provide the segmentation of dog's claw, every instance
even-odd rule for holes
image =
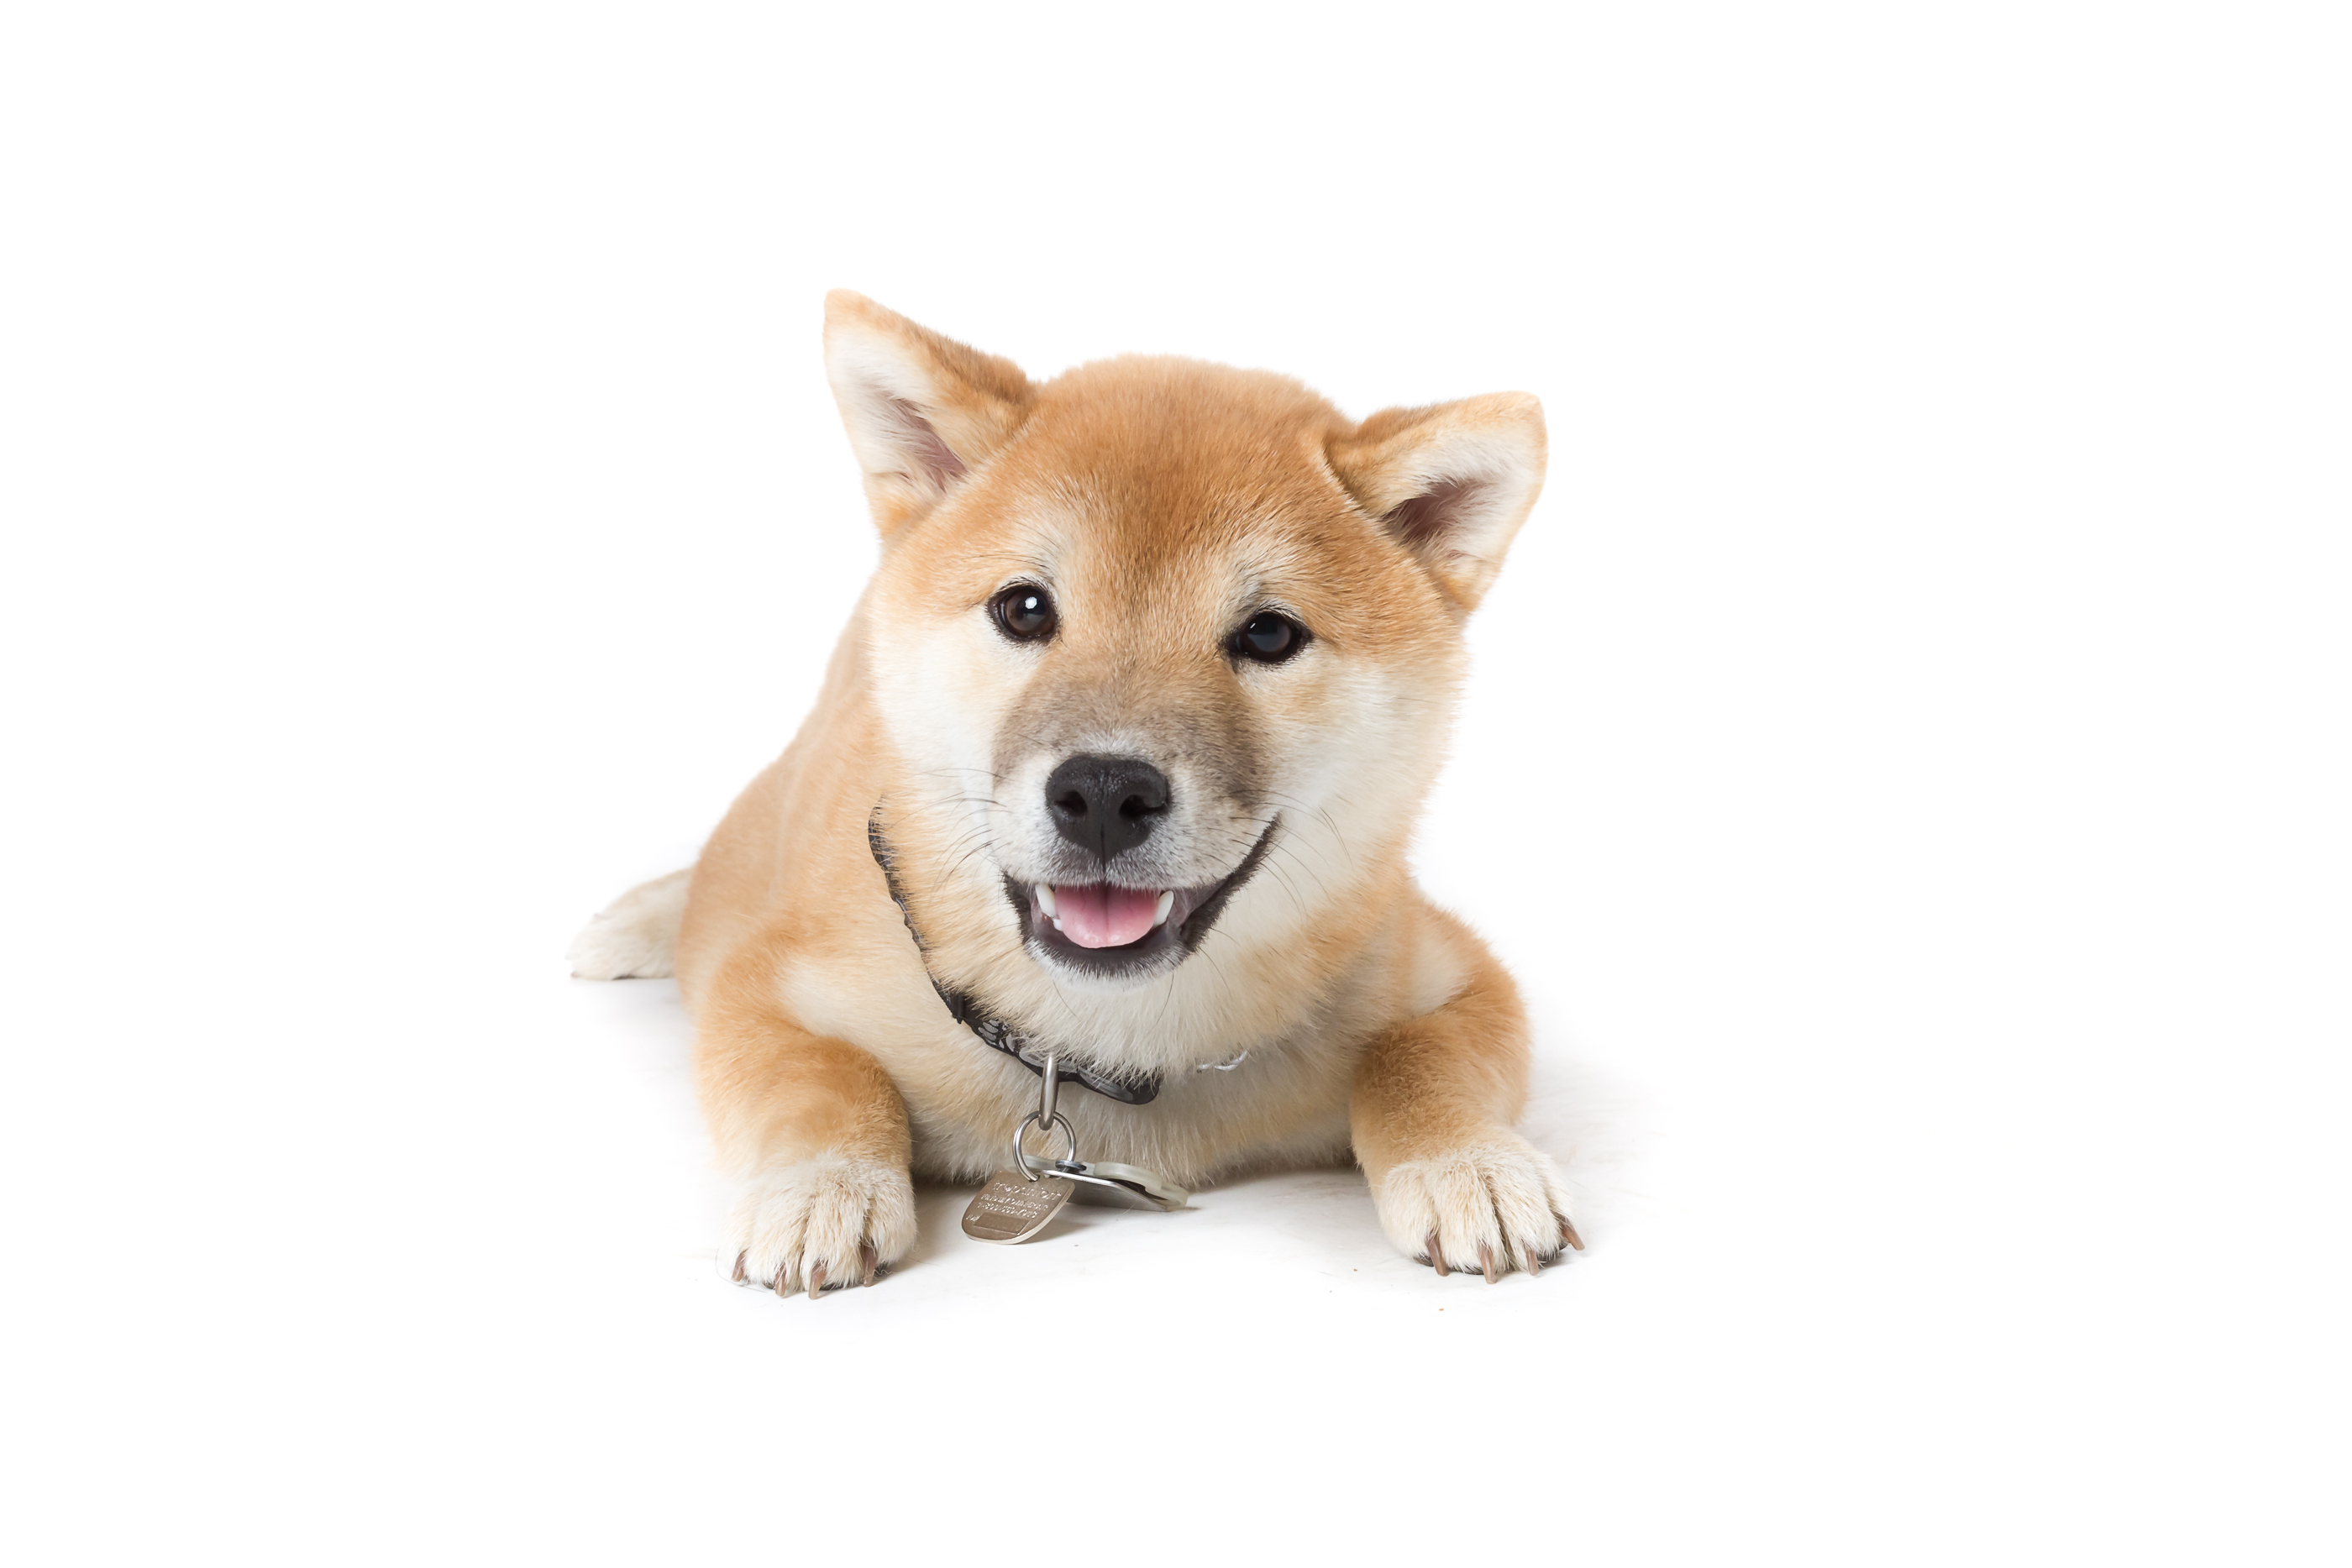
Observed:
[[[1580,1238],[1570,1221],[1564,1215],[1556,1215],[1562,1242],[1578,1252],[1585,1249]]]
[[[824,1264],[821,1260],[810,1267],[805,1289],[809,1299],[814,1301],[819,1299],[826,1285],[827,1275]]]
[[[733,1281],[739,1283],[744,1282],[746,1279],[746,1261],[748,1255],[748,1249],[740,1252],[734,1263],[732,1273]]]
[[[780,1262],[772,1287],[775,1294],[781,1299],[789,1294],[789,1271],[786,1266]]]
[[[869,1240],[861,1243],[861,1286],[870,1287],[875,1284],[877,1275],[877,1256],[875,1245]]]
[[[1544,1267],[1544,1259],[1531,1252],[1528,1255],[1526,1270],[1531,1278],[1539,1276]]]
[[[1481,1265],[1481,1271],[1486,1282],[1492,1284],[1497,1281],[1499,1277],[1496,1271],[1491,1249],[1488,1244],[1481,1242],[1478,1249]]]
[[[1436,1233],[1433,1231],[1425,1240],[1425,1247],[1432,1265],[1440,1277],[1447,1277],[1449,1270],[1441,1249]]]

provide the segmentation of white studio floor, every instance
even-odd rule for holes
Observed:
[[[2325,1484],[2294,1385],[2266,1378],[2316,1336],[2325,1300],[2264,1249],[2288,1218],[2229,1209],[2200,1183],[2150,1206],[2092,1164],[2137,1156],[2134,1134],[2077,1128],[2101,1098],[2053,1076],[2025,1103],[2018,1056],[1992,1053],[1990,1091],[1841,1048],[1838,1020],[1755,1037],[1750,1052],[1659,1036],[1648,1061],[1578,1053],[1540,967],[1529,977],[1546,1044],[1527,1130],[1568,1164],[1590,1251],[1539,1279],[1439,1278],[1388,1250],[1355,1172],[1293,1172],[1209,1189],[1176,1216],[1077,1210],[1037,1243],[993,1248],[960,1236],[961,1189],[925,1188],[921,1245],[875,1289],[783,1301],[721,1281],[711,1260],[716,1200],[688,1086],[688,1029],[671,982],[577,983],[561,975],[562,896],[494,877],[445,972],[331,964],[289,995],[199,986],[186,1038],[203,1049],[140,1125],[189,1159],[115,1165],[49,1134],[48,1169],[77,1169],[94,1210],[156,1220],[150,1266],[128,1269],[113,1237],[82,1228],[48,1241],[88,1287],[54,1295],[29,1391],[45,1435],[30,1473],[138,1475],[136,1497],[60,1480],[52,1561],[110,1561],[194,1538],[224,1561],[663,1562],[766,1549],[1029,1559],[1042,1532],[1075,1558],[1399,1561],[1471,1544],[1593,1562],[2073,1562],[2255,1541],[2296,1562],[2310,1520],[2268,1505]],[[331,1054],[314,1058],[296,1025],[310,1007],[357,995]],[[2252,1291],[2276,1339],[2247,1341],[2231,1326]],[[416,904],[351,918],[397,925]]]

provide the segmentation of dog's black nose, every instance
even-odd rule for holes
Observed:
[[[1066,760],[1054,770],[1045,783],[1046,806],[1061,836],[1107,861],[1147,838],[1169,807],[1168,781],[1159,769],[1139,759],[1081,755]]]

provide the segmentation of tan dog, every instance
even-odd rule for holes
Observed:
[[[1421,896],[1406,865],[1410,831],[1439,768],[1465,659],[1462,630],[1540,490],[1547,444],[1538,401],[1510,392],[1350,422],[1297,381],[1177,359],[1119,358],[1034,386],[1014,365],[937,336],[855,294],[828,297],[825,361],[884,543],[882,563],[834,654],[820,701],[791,746],[740,797],[694,867],[625,894],[574,943],[574,972],[595,978],[676,973],[696,1021],[698,1088],[722,1163],[741,1185],[723,1247],[736,1277],[785,1293],[872,1281],[915,1238],[911,1172],[971,1182],[1008,1166],[1011,1132],[1037,1103],[1042,1051],[1085,1074],[1059,1096],[1087,1158],[1149,1166],[1188,1186],[1242,1170],[1360,1161],[1391,1240],[1433,1265],[1535,1271],[1576,1239],[1554,1165],[1512,1131],[1527,1092],[1528,1030],[1513,982],[1475,936]]]

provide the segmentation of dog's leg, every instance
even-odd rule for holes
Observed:
[[[1444,1007],[1386,1030],[1375,1040],[1358,1067],[1349,1112],[1354,1149],[1369,1177],[1383,1229],[1394,1245],[1444,1272],[1481,1272],[1490,1283],[1515,1268],[1536,1273],[1565,1246],[1582,1246],[1571,1224],[1565,1186],[1553,1162],[1511,1129],[1526,1099],[1528,1055],[1526,1019],[1509,976],[1482,951],[1472,978]]]
[[[575,936],[566,954],[574,977],[601,980],[634,977],[667,977],[674,973],[676,946],[688,899],[692,867],[637,885],[615,900]]]
[[[773,963],[746,956],[722,966],[699,1009],[697,1046],[698,1086],[722,1165],[740,1183],[719,1259],[735,1281],[771,1288],[779,1295],[873,1283],[878,1271],[901,1258],[916,1238],[916,1218],[909,1171],[911,1143],[905,1104],[884,1068],[862,1049],[801,1028],[774,1000]]]

